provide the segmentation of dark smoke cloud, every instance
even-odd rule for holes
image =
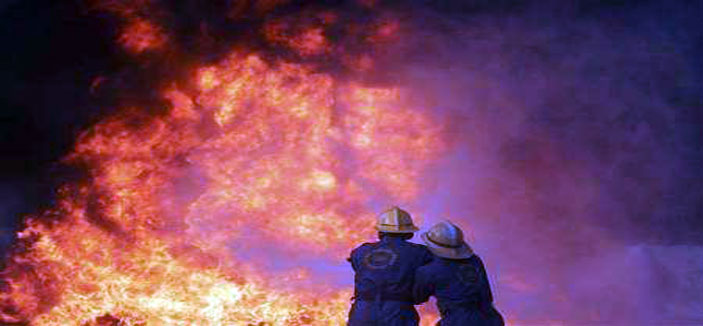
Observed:
[[[19,206],[21,206],[23,202],[15,189],[0,184],[0,214],[3,220],[13,220],[17,218],[15,215],[18,210],[20,210]],[[2,252],[9,247],[13,239],[13,221],[7,221],[0,226],[0,252]]]

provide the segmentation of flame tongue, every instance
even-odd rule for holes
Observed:
[[[104,121],[82,136],[69,161],[87,163],[91,174],[90,182],[66,186],[59,192],[60,204],[51,213],[61,216],[49,223],[30,219],[20,235],[27,248],[13,256],[4,276],[7,283],[2,313],[4,322],[29,322],[34,325],[320,325],[342,324],[345,319],[351,289],[322,286],[306,288],[294,284],[324,283],[324,279],[311,280],[310,268],[272,270],[270,260],[311,256],[340,261],[347,251],[371,232],[367,204],[372,195],[409,201],[418,194],[417,177],[440,148],[439,129],[428,117],[405,106],[399,89],[367,88],[351,83],[341,83],[298,64],[269,65],[257,56],[235,54],[218,64],[196,70],[190,91],[174,88],[163,93],[173,106],[165,115],[145,117],[132,109]],[[272,254],[243,259],[241,254],[251,250]]]

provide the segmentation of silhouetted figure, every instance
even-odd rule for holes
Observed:
[[[393,207],[379,216],[376,227],[379,232],[380,241],[372,243],[366,243],[353,250],[349,259],[355,272],[355,290],[354,299],[349,316],[348,326],[413,326],[418,325],[419,317],[414,307],[412,289],[416,269],[432,260],[432,254],[425,246],[407,242],[417,230],[409,214],[397,207]]]
[[[435,296],[442,319],[438,322],[438,326],[503,326],[505,321],[493,305],[493,299],[485,269],[481,260],[464,241],[462,230],[450,222],[446,221],[433,226],[428,232],[422,234],[423,239],[436,258],[430,263],[417,269],[413,293],[417,303],[426,302],[430,296]]]

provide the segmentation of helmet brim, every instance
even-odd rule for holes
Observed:
[[[376,225],[376,230],[387,233],[406,234],[410,233],[411,234],[416,232],[420,229],[414,226],[394,226]]]
[[[428,237],[428,232],[421,233],[421,237],[426,244],[429,250],[435,255],[443,258],[454,259],[464,259],[469,258],[474,255],[473,251],[469,245],[465,242],[462,242],[461,246],[454,248],[447,247],[441,246],[432,241]]]

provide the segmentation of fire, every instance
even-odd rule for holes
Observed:
[[[258,55],[235,52],[219,63],[194,69],[189,81],[163,90],[163,97],[171,104],[168,111],[152,117],[130,107],[85,131],[65,161],[87,167],[88,179],[59,189],[57,206],[36,218],[28,218],[16,251],[3,274],[1,322],[47,325],[341,325],[346,320],[351,288],[328,286],[311,267],[272,269],[271,260],[316,257],[329,261],[342,261],[350,249],[374,233],[368,203],[375,197],[409,201],[419,195],[419,175],[443,149],[440,124],[405,101],[404,90],[397,88],[373,88],[349,81],[340,81],[301,64],[267,62]],[[317,34],[309,35],[316,45]]]
[[[166,37],[160,29],[151,22],[141,19],[134,19],[125,29],[119,37],[119,42],[127,49],[135,53],[140,53],[145,51],[162,47],[166,42]]]
[[[298,53],[304,56],[318,55],[328,53],[331,51],[330,45],[328,44],[327,39],[324,35],[324,30],[320,27],[313,27],[303,30],[296,34],[291,36],[287,35],[290,27],[283,23],[278,23],[276,24],[270,24],[266,30],[266,37],[271,41],[275,43],[279,43],[287,46],[293,49]]]

